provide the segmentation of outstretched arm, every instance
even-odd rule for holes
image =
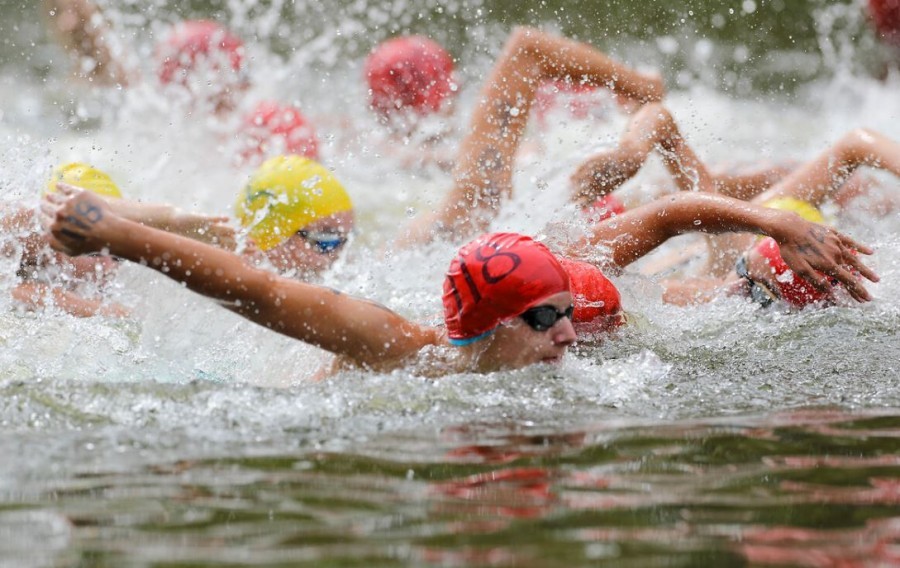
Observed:
[[[114,214],[137,223],[186,237],[228,250],[234,250],[236,246],[236,230],[227,224],[228,217],[185,212],[169,204],[152,204],[120,199],[105,200]],[[65,196],[75,195],[83,189],[59,181],[56,189]]]
[[[417,325],[375,303],[351,297],[330,289],[282,278],[249,266],[238,256],[211,246],[144,226],[116,216],[104,201],[85,191],[71,197],[55,194],[46,195],[42,208],[51,246],[63,252],[75,255],[101,251],[148,266],[185,285],[190,289],[220,302],[245,318],[286,335],[322,348],[365,367],[391,368],[426,345],[439,341],[438,330]]]
[[[673,236],[690,232],[719,233],[741,231],[757,233],[773,237],[780,245],[782,255],[788,264],[798,275],[822,290],[829,290],[828,280],[821,273],[835,278],[842,283],[857,301],[869,301],[870,296],[855,272],[872,281],[878,281],[878,277],[861,260],[857,253],[871,254],[872,250],[831,228],[806,221],[791,212],[764,208],[747,202],[716,195],[701,193],[681,193],[661,198],[609,220],[596,224],[586,242],[592,246],[605,245],[611,249],[611,261],[615,267],[624,267],[645,255]]]
[[[418,220],[400,244],[407,244],[429,240],[437,229],[469,233],[480,231],[493,219],[502,202],[512,191],[513,163],[522,138],[538,86],[548,80],[568,80],[576,83],[608,88],[616,93],[642,103],[660,100],[665,92],[659,76],[646,76],[610,58],[590,45],[545,33],[533,28],[516,28],[483,86],[470,125],[469,132],[461,144],[454,171],[454,187],[432,216]]]

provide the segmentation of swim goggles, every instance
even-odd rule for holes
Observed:
[[[558,310],[555,306],[547,305],[543,305],[528,309],[519,316],[530,327],[536,331],[543,332],[548,330],[554,326],[558,321],[564,318],[572,319],[574,308],[572,304],[563,311]]]
[[[319,254],[327,254],[336,252],[347,243],[348,237],[343,233],[327,231],[311,231],[301,230],[295,233],[307,242],[314,247]]]
[[[753,301],[759,304],[763,307],[769,307],[778,297],[768,286],[755,280],[750,277],[748,269],[748,262],[746,254],[738,259],[735,266],[735,270],[738,276],[746,280],[748,284],[750,297]]]

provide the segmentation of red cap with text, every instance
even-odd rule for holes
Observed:
[[[558,260],[545,245],[518,233],[490,233],[480,237],[459,249],[457,256],[452,260],[444,281],[443,292],[444,317],[451,343],[455,345],[465,345],[487,336],[502,322],[512,319],[557,293],[570,291],[569,277]]]

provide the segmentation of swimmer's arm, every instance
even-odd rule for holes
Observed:
[[[714,178],[692,149],[687,144],[670,112],[661,103],[648,103],[635,113],[615,149],[602,152],[590,157],[577,168],[571,179],[576,201],[582,205],[588,205],[598,198],[612,192],[637,174],[653,150],[657,151],[680,191],[698,191],[711,192],[715,190]]]
[[[796,168],[798,164],[784,163],[785,164],[749,169],[723,169],[711,172],[715,184],[716,192],[726,196],[744,200],[749,200],[772,187],[776,183],[783,179]]]
[[[227,225],[228,217],[185,212],[169,204],[153,204],[121,199],[104,199],[113,213],[123,218],[151,227],[183,236],[228,250],[234,250],[236,246],[236,233],[233,227]],[[56,185],[59,192],[66,196],[70,196],[82,190],[76,186],[60,182]]]
[[[128,74],[110,42],[111,30],[99,7],[90,0],[43,0],[43,9],[50,28],[63,46],[79,60],[79,71],[87,70],[87,77],[108,84],[127,84],[129,80]]]
[[[791,212],[764,208],[750,203],[721,196],[702,193],[681,193],[658,199],[648,204],[597,224],[583,243],[575,247],[604,245],[610,248],[612,261],[615,267],[623,267],[641,258],[672,237],[689,232],[721,233],[728,232],[748,232],[772,236],[779,244],[785,261],[798,275],[824,290],[829,288],[828,280],[820,272],[835,278],[844,285],[856,300],[865,301],[871,298],[861,281],[854,275],[854,271],[873,282],[878,280],[877,275],[864,265],[857,253],[872,254],[872,249],[831,228],[806,221]]]
[[[116,215],[149,227],[172,233],[228,250],[234,250],[236,246],[236,231],[229,225],[227,216],[211,216],[203,214],[185,212],[175,207],[164,204],[154,204],[142,203],[124,200],[109,200],[110,207]]]
[[[660,76],[642,74],[619,62],[587,44],[549,34],[535,28],[519,27],[513,31],[482,88],[466,135],[461,143],[453,171],[454,187],[436,209],[437,214],[428,220],[417,222],[396,244],[406,246],[431,238],[440,233],[458,235],[482,231],[490,224],[505,199],[511,195],[515,158],[520,146],[537,89],[546,80],[568,80],[575,83],[607,88],[616,93],[643,103],[661,100],[665,92]]]
[[[129,316],[129,310],[120,304],[101,300],[84,298],[70,291],[43,283],[33,282],[23,282],[14,287],[11,291],[11,296],[25,308],[30,311],[36,311],[52,305],[67,313],[76,317],[91,317],[97,315],[102,315],[119,318]]]
[[[248,266],[241,257],[208,245],[141,225],[114,215],[102,200],[83,192],[70,198],[55,194],[48,194],[42,207],[45,214],[44,222],[50,230],[50,243],[55,249],[71,254],[82,254],[104,250],[113,255],[143,264],[162,273],[192,290],[222,303],[233,311],[258,324],[347,358],[362,366],[384,368],[416,353],[424,346],[439,341],[438,331],[411,322],[375,303],[351,297],[333,290],[288,279]]]

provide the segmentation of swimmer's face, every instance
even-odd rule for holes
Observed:
[[[490,342],[479,358],[478,365],[482,371],[519,368],[538,363],[560,363],[568,348],[577,340],[571,319],[564,317],[560,319],[545,331],[537,331],[530,326],[519,316],[508,322],[501,324],[493,334],[486,339]],[[569,291],[551,295],[537,305],[542,306],[553,306],[558,312],[563,312],[572,305],[573,300]]]
[[[279,272],[285,273],[295,271],[307,274],[320,272],[330,267],[341,253],[354,226],[354,216],[352,211],[345,211],[321,218],[309,224],[285,241],[265,253],[268,259]]]

